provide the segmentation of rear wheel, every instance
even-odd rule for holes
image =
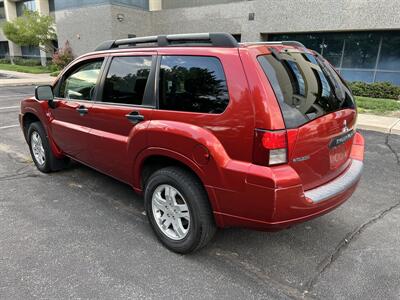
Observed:
[[[147,216],[154,231],[161,242],[169,249],[175,252],[182,253],[187,253],[192,252],[206,245],[213,236],[216,230],[212,212],[207,195],[198,179],[188,171],[177,167],[168,167],[157,171],[151,175],[146,185],[145,192],[145,205]]]
[[[29,147],[30,151],[33,161],[38,169],[42,172],[46,173],[59,170],[67,166],[70,159],[66,158],[59,159],[54,156],[50,148],[46,134],[44,129],[40,122],[32,122],[29,127],[27,134]]]

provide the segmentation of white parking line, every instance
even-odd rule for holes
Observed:
[[[5,95],[7,96],[1,95],[0,98],[0,100],[16,99],[22,99],[27,98],[25,97],[30,95],[20,95],[22,96],[14,95]]]
[[[8,97],[6,98],[0,98],[0,103],[3,103],[9,101],[21,101],[29,97]]]
[[[29,94],[8,94],[4,95],[0,95],[0,98],[19,98],[23,99],[25,97],[31,95]]]
[[[18,127],[21,125],[17,124],[15,125],[2,126],[1,125],[0,130],[2,129],[6,129],[11,128]]]
[[[18,108],[21,106],[11,106],[7,107],[0,107],[0,110],[11,109]]]

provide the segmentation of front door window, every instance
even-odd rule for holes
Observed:
[[[63,82],[60,89],[60,98],[72,99],[77,100],[93,100],[94,92],[96,85],[100,72],[101,67],[103,62],[101,59],[96,61],[92,61],[82,65],[73,71]]]

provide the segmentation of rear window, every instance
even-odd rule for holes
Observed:
[[[273,49],[271,54],[258,56],[258,60],[264,72],[271,83],[281,109],[285,123],[287,128],[295,128],[317,118],[335,111],[347,108],[354,108],[354,102],[351,93],[342,80],[332,68],[322,57],[315,56],[309,53],[300,52],[297,50],[287,50],[278,53]]]

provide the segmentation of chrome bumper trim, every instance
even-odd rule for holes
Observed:
[[[313,201],[313,203],[318,203],[333,197],[341,193],[352,186],[356,182],[358,181],[361,176],[363,167],[363,162],[358,160],[352,160],[351,166],[342,174],[335,179],[330,182],[326,184],[311,190],[305,191],[305,196]]]

